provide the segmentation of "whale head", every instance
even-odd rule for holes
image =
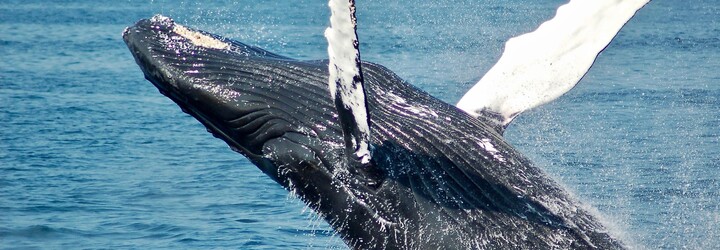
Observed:
[[[123,31],[123,38],[147,79],[155,85],[161,93],[173,100],[183,111],[197,119],[215,136],[225,141],[233,150],[242,154],[261,170],[282,186],[295,194],[328,221],[352,221],[356,222],[332,225],[348,240],[360,238],[373,238],[376,230],[367,230],[384,224],[381,218],[372,219],[377,212],[368,208],[367,203],[357,198],[377,188],[383,182],[384,171],[374,167],[357,170],[346,167],[342,132],[327,86],[327,61],[296,61],[257,48],[178,25],[168,18],[160,16],[155,17],[143,20]],[[354,213],[344,213],[343,210],[354,210]],[[371,218],[357,221],[356,217]]]
[[[246,156],[265,173],[284,186],[295,188],[292,176],[324,176],[329,179],[341,153],[341,130],[332,121],[334,117],[331,104],[326,96],[307,96],[308,94],[327,93],[326,86],[321,83],[327,79],[322,70],[311,63],[304,65],[275,54],[188,28],[175,23],[170,18],[159,16],[143,20],[123,32],[124,39],[148,80],[154,84],[161,92],[179,105],[183,111],[191,115],[204,124],[213,135],[226,141],[232,149]],[[315,107],[324,107],[319,110],[311,109]],[[313,112],[318,116],[307,115]]]

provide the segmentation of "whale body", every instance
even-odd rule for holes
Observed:
[[[301,199],[331,225],[348,246],[357,249],[548,249],[587,248],[616,249],[625,247],[599,220],[559,185],[506,142],[493,117],[473,116],[414,87],[383,66],[366,62],[362,63],[370,121],[373,164],[361,167],[348,167],[342,163],[346,157],[342,128],[328,89],[328,64],[326,60],[299,61],[235,41],[177,24],[169,18],[158,16],[140,21],[123,32],[123,38],[146,78],[185,111],[206,126],[209,131],[247,158],[268,176]]]

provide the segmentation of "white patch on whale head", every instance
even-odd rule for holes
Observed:
[[[194,45],[202,47],[222,50],[231,48],[229,44],[220,40],[207,35],[203,34],[199,32],[190,30],[179,24],[175,24],[173,27],[173,31],[179,35],[184,37],[193,43]]]

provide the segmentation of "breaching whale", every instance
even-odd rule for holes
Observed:
[[[356,60],[358,70],[348,83],[337,80],[344,71],[332,72],[335,62],[324,60],[300,61],[209,33],[180,25],[167,17],[156,16],[138,22],[123,32],[123,38],[146,78],[187,113],[196,118],[215,136],[223,140],[234,150],[244,155],[262,171],[301,199],[329,223],[350,247],[358,249],[509,249],[586,248],[617,249],[625,247],[599,220],[544,173],[507,143],[502,136],[503,129],[518,111],[508,114],[484,104],[467,112],[437,99],[411,85],[381,65]],[[364,116],[358,115],[333,87],[332,82],[361,86]],[[366,123],[368,131],[360,129]]]

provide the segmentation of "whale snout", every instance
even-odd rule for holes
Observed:
[[[341,134],[336,124],[326,84],[327,78],[326,64],[316,62],[308,63],[296,61],[264,50],[176,24],[172,19],[158,15],[152,18],[141,20],[123,32],[123,38],[146,78],[156,86],[160,92],[171,99],[187,113],[203,123],[213,135],[225,141],[234,150],[246,156],[269,175],[281,180],[277,166],[292,162],[312,163],[313,169],[321,164],[316,152],[331,152],[341,145]],[[305,168],[284,170],[287,171],[300,171]]]
[[[159,91],[177,103],[184,111],[200,120],[216,136],[226,140],[230,146],[248,156],[262,156],[262,144],[272,137],[282,135],[282,123],[276,122],[262,130],[258,124],[263,124],[263,113],[270,105],[258,95],[251,93],[252,89],[262,87],[263,83],[246,79],[242,76],[223,72],[237,72],[225,68],[250,64],[251,58],[233,57],[228,60],[227,53],[238,53],[231,50],[231,44],[208,34],[190,29],[175,23],[169,18],[157,15],[155,17],[138,21],[135,25],[126,29],[123,33],[123,38],[147,79],[155,85]]]

